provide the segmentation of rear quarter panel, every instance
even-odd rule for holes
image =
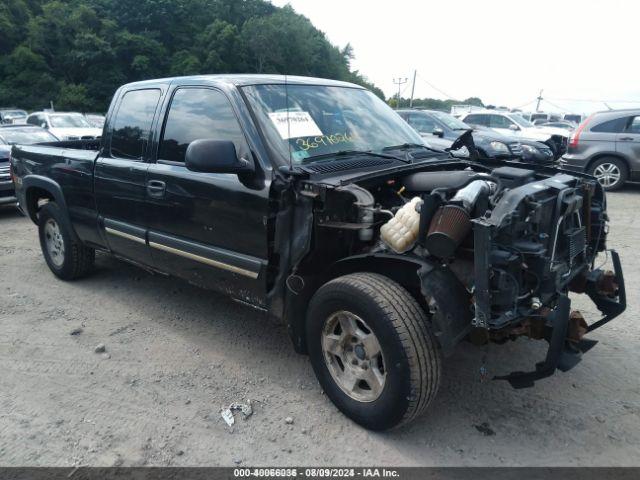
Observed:
[[[15,173],[19,180],[18,195],[22,206],[27,206],[29,188],[52,188],[59,187],[73,228],[80,239],[85,242],[103,245],[97,230],[97,216],[93,185],[93,171],[98,152],[91,150],[85,150],[47,146],[23,146],[14,148],[12,154]]]

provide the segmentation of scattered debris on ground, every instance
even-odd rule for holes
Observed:
[[[224,419],[228,426],[233,426],[235,422],[234,411],[240,411],[243,415],[244,420],[253,414],[253,409],[252,405],[251,400],[248,400],[247,403],[239,403],[235,402],[231,404],[226,408],[221,411],[221,415],[223,419]]]

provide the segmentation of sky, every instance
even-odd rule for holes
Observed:
[[[452,98],[460,100],[473,96],[480,97],[485,104],[535,110],[535,99],[543,89],[541,110],[582,113],[608,109],[603,100],[612,108],[640,107],[640,2],[613,0],[602,1],[592,0],[444,0],[436,2],[400,0],[271,0],[277,7],[289,4],[299,13],[308,17],[317,28],[324,32],[332,43],[341,47],[350,42],[356,55],[351,65],[390,96],[398,92],[393,79],[409,80],[401,87],[404,97],[410,97],[413,73],[416,69],[415,97]]]

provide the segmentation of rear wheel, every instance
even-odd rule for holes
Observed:
[[[65,280],[70,280],[84,276],[93,268],[95,256],[95,250],[85,246],[73,239],[72,235],[63,219],[61,210],[55,202],[49,202],[40,209],[38,217],[40,244],[46,262],[51,271],[57,276]]]
[[[594,162],[590,167],[590,171],[589,173],[595,177],[605,190],[610,191],[616,190],[622,187],[626,181],[628,175],[627,168],[623,161],[612,157],[605,157]]]
[[[437,392],[440,378],[440,354],[426,315],[412,296],[398,284],[381,275],[369,273],[356,273],[332,280],[319,289],[310,302],[307,327],[307,339],[311,361],[317,377],[326,394],[343,413],[366,428],[384,430],[411,421],[425,410]]]

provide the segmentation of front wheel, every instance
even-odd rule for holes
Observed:
[[[375,430],[385,430],[411,421],[425,410],[438,390],[441,371],[440,354],[427,317],[414,298],[400,285],[381,275],[369,273],[356,273],[334,279],[319,289],[310,302],[307,327],[307,342],[312,365],[320,383],[327,395],[343,413],[364,427]]]

